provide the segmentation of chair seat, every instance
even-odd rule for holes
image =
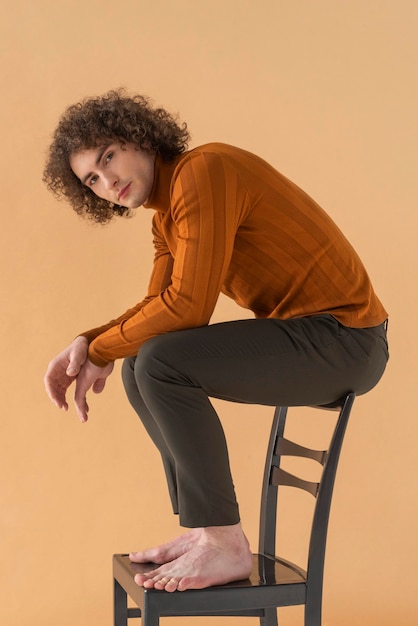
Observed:
[[[172,593],[153,589],[145,589],[137,585],[134,580],[135,574],[149,571],[157,566],[151,563],[141,564],[132,563],[127,555],[113,555],[113,576],[125,590],[139,608],[144,608],[153,595],[158,603],[158,610],[160,615],[172,616],[189,614],[198,615],[242,615],[259,616],[261,610],[269,606],[278,606],[278,587],[282,598],[281,606],[305,603],[306,590],[306,573],[295,565],[287,561],[254,553],[252,571],[248,579],[211,587],[201,590],[188,590],[187,593],[177,591]],[[216,606],[216,611],[212,610]]]

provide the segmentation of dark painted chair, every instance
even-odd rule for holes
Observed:
[[[177,591],[172,593],[139,587],[134,581],[134,576],[137,572],[152,569],[152,565],[140,565],[131,563],[126,555],[113,555],[114,588],[114,626],[127,626],[128,618],[141,617],[143,626],[158,626],[160,616],[250,616],[259,617],[261,626],[277,626],[277,608],[292,605],[305,605],[305,626],[321,626],[323,576],[327,531],[333,489],[339,457],[348,420],[355,396],[350,392],[337,403],[316,408],[331,409],[339,412],[328,450],[320,451],[310,449],[286,439],[284,435],[287,412],[287,407],[276,407],[268,448],[262,489],[259,546],[259,553],[253,555],[253,570],[249,579],[224,585],[198,590]],[[276,523],[279,486],[295,487],[307,491],[315,498],[306,570],[300,566],[276,556]],[[283,457],[302,457],[316,461],[323,466],[319,482],[310,482],[284,470],[281,466]],[[136,607],[128,606],[128,596],[132,599]]]

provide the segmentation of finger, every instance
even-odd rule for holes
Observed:
[[[79,417],[80,421],[84,423],[88,420],[88,416],[89,408],[86,398],[87,390],[88,392],[88,387],[85,389],[78,384],[75,391],[74,402],[77,414]]]
[[[81,422],[84,423],[88,421],[88,417],[89,407],[85,398],[83,399],[85,400],[81,401],[75,402],[75,406],[77,414],[78,415]]]
[[[92,391],[97,394],[101,393],[105,387],[106,381],[107,380],[103,378],[99,378],[94,382],[92,387]]]
[[[71,355],[69,364],[66,370],[66,374],[69,376],[73,377],[77,376],[79,372],[82,365],[82,362],[75,356]]]
[[[44,381],[45,388],[48,396],[52,403],[56,406],[61,409],[68,410],[68,405],[66,399],[65,391],[61,388],[56,385],[54,381],[47,376],[45,376]]]
[[[60,396],[53,396],[49,394],[48,394],[51,401],[58,409],[62,409],[66,411],[68,411],[69,406],[65,398],[65,395],[64,397]]]
[[[84,345],[76,344],[71,351],[69,357],[69,363],[67,367],[66,374],[70,376],[74,377],[78,375],[82,366],[86,360],[87,354],[86,346]]]
[[[64,396],[55,397],[55,398],[50,397],[53,403],[57,408],[62,409],[66,411],[68,411],[69,406],[64,395]]]

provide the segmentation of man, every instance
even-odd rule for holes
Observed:
[[[101,392],[117,358],[123,358],[123,381],[129,399],[162,456],[174,512],[179,514],[180,524],[191,530],[168,544],[129,555],[134,562],[156,562],[155,570],[135,578],[138,585],[170,591],[205,587],[247,577],[251,567],[251,553],[241,526],[223,430],[209,398],[268,405],[311,405],[332,402],[350,390],[362,395],[374,387],[384,372],[388,356],[385,330],[387,314],[375,293],[359,257],[329,216],[305,193],[259,157],[231,146],[214,142],[187,152],[188,131],[164,110],[153,108],[144,98],[115,91],[69,107],[57,125],[43,179],[54,193],[67,199],[78,213],[103,224],[140,206],[153,209],[154,265],[146,298],[107,324],[82,333],[50,363],[45,378],[47,393],[58,407],[67,410],[66,390],[75,381],[75,407],[82,422],[88,419],[87,391]],[[252,311],[256,318],[209,325],[220,292]]]

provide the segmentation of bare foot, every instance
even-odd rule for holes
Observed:
[[[239,524],[231,526],[202,528],[198,541],[187,551],[177,558],[149,572],[135,575],[135,583],[148,589],[153,588],[170,592],[178,590],[183,591],[187,589],[200,589],[247,578],[251,572],[252,564],[252,557],[248,542]]]
[[[193,528],[188,532],[169,542],[153,548],[142,551],[129,553],[130,560],[137,563],[150,563],[164,564],[176,559],[192,549],[197,543],[201,535],[203,528]]]

